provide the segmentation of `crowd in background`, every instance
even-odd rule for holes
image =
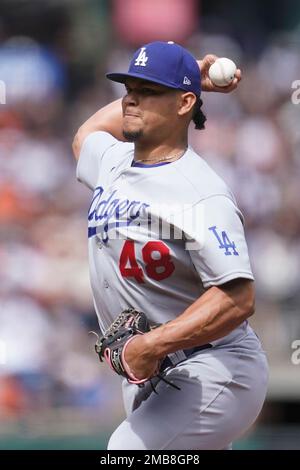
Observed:
[[[122,86],[107,81],[104,71],[125,69],[134,47],[114,39],[108,44],[105,52],[99,41],[99,55],[82,59],[79,66],[64,42],[71,25],[64,22],[47,45],[28,34],[0,34],[0,79],[6,83],[6,103],[0,105],[0,353],[0,415],[7,417],[32,410],[69,406],[100,409],[117,402],[118,394],[110,385],[111,373],[103,366],[99,367],[93,348],[94,340],[87,333],[98,328],[89,285],[87,254],[87,212],[91,193],[76,180],[71,148],[72,137],[81,123],[99,108],[122,95]],[[190,130],[191,145],[225,180],[233,191],[246,220],[246,232],[257,289],[257,312],[253,322],[264,342],[272,367],[290,362],[291,342],[300,338],[299,308],[300,304],[300,143],[300,105],[292,103],[292,83],[300,78],[299,29],[270,35],[256,53],[247,54],[246,45],[229,34],[218,34],[201,27],[201,22],[184,43],[199,59],[208,52],[234,59],[242,69],[243,78],[237,90],[229,95],[203,93],[203,110],[207,117],[206,129],[202,131]],[[95,28],[105,28],[101,19],[93,27],[91,34],[95,36]]]

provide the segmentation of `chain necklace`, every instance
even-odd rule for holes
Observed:
[[[159,159],[154,158],[152,159],[144,159],[134,160],[135,163],[142,162],[154,162],[156,163],[169,161],[175,159],[175,160],[182,156],[186,151],[186,147],[183,151],[181,150],[175,154],[171,156],[167,156]]]

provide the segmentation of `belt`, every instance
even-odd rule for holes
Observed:
[[[161,372],[170,367],[173,367],[185,360],[192,355],[199,351],[206,349],[212,348],[212,344],[208,343],[203,345],[195,347],[190,349],[180,350],[170,354],[164,359],[160,367],[160,372]]]

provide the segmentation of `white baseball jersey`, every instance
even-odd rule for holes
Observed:
[[[88,214],[88,230],[90,275],[95,307],[101,330],[105,330],[122,310],[129,307],[134,307],[145,312],[152,321],[164,323],[177,317],[211,286],[219,285],[237,278],[253,279],[244,233],[242,217],[232,194],[224,182],[190,146],[181,158],[169,164],[144,165],[133,163],[134,144],[121,142],[106,132],[93,132],[84,140],[77,168],[77,178],[94,192]],[[246,321],[228,335],[212,343],[215,344],[229,343],[244,335],[250,327]]]

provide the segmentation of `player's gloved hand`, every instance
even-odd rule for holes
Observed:
[[[236,89],[242,77],[241,70],[237,68],[234,80],[228,86],[222,87],[216,86],[210,79],[208,73],[210,66],[215,62],[218,57],[212,54],[207,54],[202,60],[198,60],[197,62],[199,66],[201,73],[201,87],[203,91],[213,92],[228,93]]]
[[[116,373],[123,376],[131,383],[142,384],[150,379],[159,373],[159,362],[155,360],[149,360],[143,353],[143,341],[142,336],[151,330],[150,324],[145,314],[134,309],[130,308],[120,313],[101,338],[96,342],[95,349],[101,361],[105,360]]]

